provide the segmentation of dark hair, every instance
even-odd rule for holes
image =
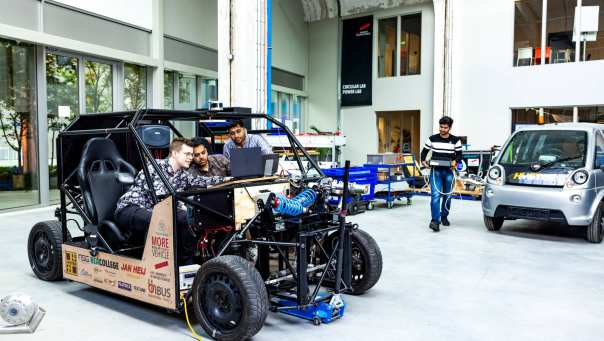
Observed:
[[[191,140],[179,137],[178,138],[174,138],[170,145],[169,150],[169,152],[176,151],[180,151],[182,147],[182,145],[187,145],[191,147],[193,146]]]
[[[240,127],[245,128],[245,126],[243,120],[234,120],[233,122],[232,120],[228,126],[227,130],[229,130],[233,128]]]
[[[439,124],[442,125],[446,125],[450,127],[451,127],[453,123],[453,119],[451,117],[447,116],[443,116],[443,117],[439,119]]]
[[[212,153],[212,148],[210,144],[205,137],[196,137],[191,140],[193,148],[203,145],[208,152],[208,154]]]

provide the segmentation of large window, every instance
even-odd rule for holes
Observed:
[[[113,69],[111,64],[109,64],[93,61],[85,61],[85,101],[86,105],[85,109],[85,113],[110,112],[113,108]]]
[[[164,74],[164,108],[167,109],[173,109],[174,107],[174,73],[170,71],[165,71]]]
[[[378,77],[387,77],[413,75],[421,74],[421,13],[417,13],[393,18],[386,18],[378,20]]]
[[[574,62],[576,58],[576,40],[580,40],[579,60],[584,61],[604,59],[604,33],[599,28],[599,23],[604,20],[604,15],[600,9],[604,9],[604,0],[582,0],[582,6],[581,15],[575,15],[577,12],[577,0],[524,0],[514,0],[515,9],[514,66],[520,66]],[[543,5],[547,3],[545,17],[543,17]],[[580,34],[575,33],[575,27],[581,27]],[[542,31],[546,39],[542,41]]]
[[[421,14],[405,15],[401,17],[400,51],[400,75],[415,75],[420,74],[421,58]]]
[[[37,126],[36,93],[36,82],[35,51],[33,46],[12,41],[0,39],[0,202],[0,209],[32,205],[39,202],[38,185],[38,168],[36,134]]]
[[[527,125],[572,122],[573,120],[573,107],[554,107],[534,108],[526,108],[512,109],[512,130],[514,131],[522,126]]]
[[[514,2],[515,6],[514,45],[514,66],[532,65],[535,63],[534,56],[536,49],[541,47],[542,19],[542,0],[522,0]]]
[[[134,110],[144,108],[146,107],[146,89],[147,85],[146,68],[143,66],[131,64],[124,64],[124,110]]]
[[[582,16],[582,26],[587,29],[594,29],[597,31],[593,31],[584,35],[581,58],[586,61],[593,60],[599,60],[604,59],[604,29],[602,29],[604,22],[604,0],[582,0],[582,6],[587,7],[591,7],[584,12],[586,16]],[[598,8],[594,8],[593,6],[598,6]]]
[[[592,106],[588,107],[578,107],[579,121],[582,122],[586,122],[604,124],[604,106]]]
[[[197,102],[197,108],[206,109],[209,107],[209,101],[218,101],[218,85],[216,79],[207,79],[200,77],[197,78],[198,83],[197,87],[198,91]]]
[[[271,101],[272,115],[285,125],[296,134],[303,130],[302,126],[305,98],[301,96],[277,91],[272,91]]]
[[[396,48],[397,32],[397,17],[393,18],[381,19],[378,23],[378,73],[379,77],[391,77],[396,75],[396,65],[397,57],[396,59],[397,52]]]
[[[46,57],[47,110],[48,137],[48,160],[49,174],[50,200],[54,202],[58,200],[58,195],[56,149],[56,138],[61,130],[65,128],[69,122],[79,114],[79,60],[77,57],[48,53]]]

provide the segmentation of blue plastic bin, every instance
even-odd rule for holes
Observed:
[[[369,185],[369,193],[362,195],[360,200],[369,202],[374,200],[375,185],[377,184],[377,171],[375,168],[361,167],[349,167],[349,182],[361,185]],[[327,176],[339,181],[343,181],[345,169],[343,168],[331,168],[327,169],[322,169],[323,173]],[[336,203],[335,201],[330,201],[330,204],[339,204],[339,198]],[[347,201],[349,202],[353,199],[349,197]]]

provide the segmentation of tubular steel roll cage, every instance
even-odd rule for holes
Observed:
[[[270,207],[270,202],[265,203],[258,201],[260,211],[249,220],[241,230],[233,232],[227,242],[220,249],[216,257],[223,255],[231,245],[242,244],[253,244],[259,246],[258,259],[265,258],[257,267],[263,277],[271,295],[278,298],[290,299],[294,298],[298,305],[278,306],[272,301],[273,310],[302,309],[331,299],[332,294],[317,298],[322,284],[329,273],[335,293],[350,292],[352,285],[351,232],[355,226],[346,222],[346,211],[344,207],[340,212],[330,211],[306,214],[298,217],[282,217],[278,220],[285,225],[297,228],[295,242],[278,241],[274,236],[279,234],[263,229],[263,239],[245,239],[245,233],[253,226],[264,226],[277,223]],[[149,188],[154,188],[149,173],[149,165],[155,170],[168,192],[165,197],[172,195],[175,199],[172,204],[173,226],[176,226],[176,212],[178,200],[201,209],[204,213],[217,216],[235,223],[233,216],[228,216],[188,197],[198,194],[200,190],[176,192],[171,185],[136,129],[137,127],[152,124],[160,124],[168,126],[177,137],[183,136],[170,121],[197,121],[197,131],[211,139],[211,144],[215,145],[215,134],[202,120],[216,120],[265,119],[278,128],[259,130],[250,130],[249,133],[285,133],[292,149],[294,158],[301,172],[301,182],[306,183],[324,178],[324,174],[291,131],[282,123],[267,115],[236,112],[237,108],[226,108],[221,112],[207,110],[189,111],[150,109],[108,113],[87,114],[85,119],[98,120],[119,118],[118,124],[111,128],[89,129],[74,129],[78,118],[70,123],[58,136],[56,144],[57,150],[58,181],[60,190],[60,207],[56,209],[55,215],[61,223],[63,242],[69,241],[67,226],[67,221],[75,221],[79,228],[83,230],[74,219],[68,219],[67,214],[79,215],[86,225],[94,223],[86,213],[81,192],[78,185],[73,185],[77,167],[65,177],[62,155],[64,139],[70,136],[86,135],[110,137],[114,134],[131,134],[134,138],[136,151]],[[267,279],[269,271],[268,256],[270,246],[278,253],[279,269],[285,266],[290,274],[280,278]],[[316,246],[327,263],[308,269],[308,257],[312,245]],[[324,248],[322,242],[330,231],[338,234],[331,254]],[[290,295],[286,295],[279,287],[279,282],[285,279],[293,279],[296,283],[295,292],[289,291]],[[311,295],[307,274],[318,270],[323,270]],[[101,235],[98,235],[99,241],[109,253],[123,252],[131,249],[113,250]],[[288,253],[282,249],[296,247],[296,259],[295,270],[290,261]],[[344,180],[343,202],[346,202],[348,183],[348,172],[345,173]],[[176,227],[173,231],[173,246],[178,258],[177,231]],[[318,172],[317,176],[309,177],[307,172],[313,168]],[[303,155],[310,164],[306,170],[301,159]],[[160,201],[154,190],[151,191],[155,204]],[[182,310],[182,303],[178,301],[175,311]],[[175,275],[180,272],[175,261],[174,267]],[[179,288],[179,276],[175,276],[176,288]],[[192,295],[190,289],[186,296]]]

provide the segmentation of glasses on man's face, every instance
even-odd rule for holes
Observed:
[[[186,153],[182,153],[187,157],[192,157],[193,155],[193,153],[191,152],[184,152]]]

